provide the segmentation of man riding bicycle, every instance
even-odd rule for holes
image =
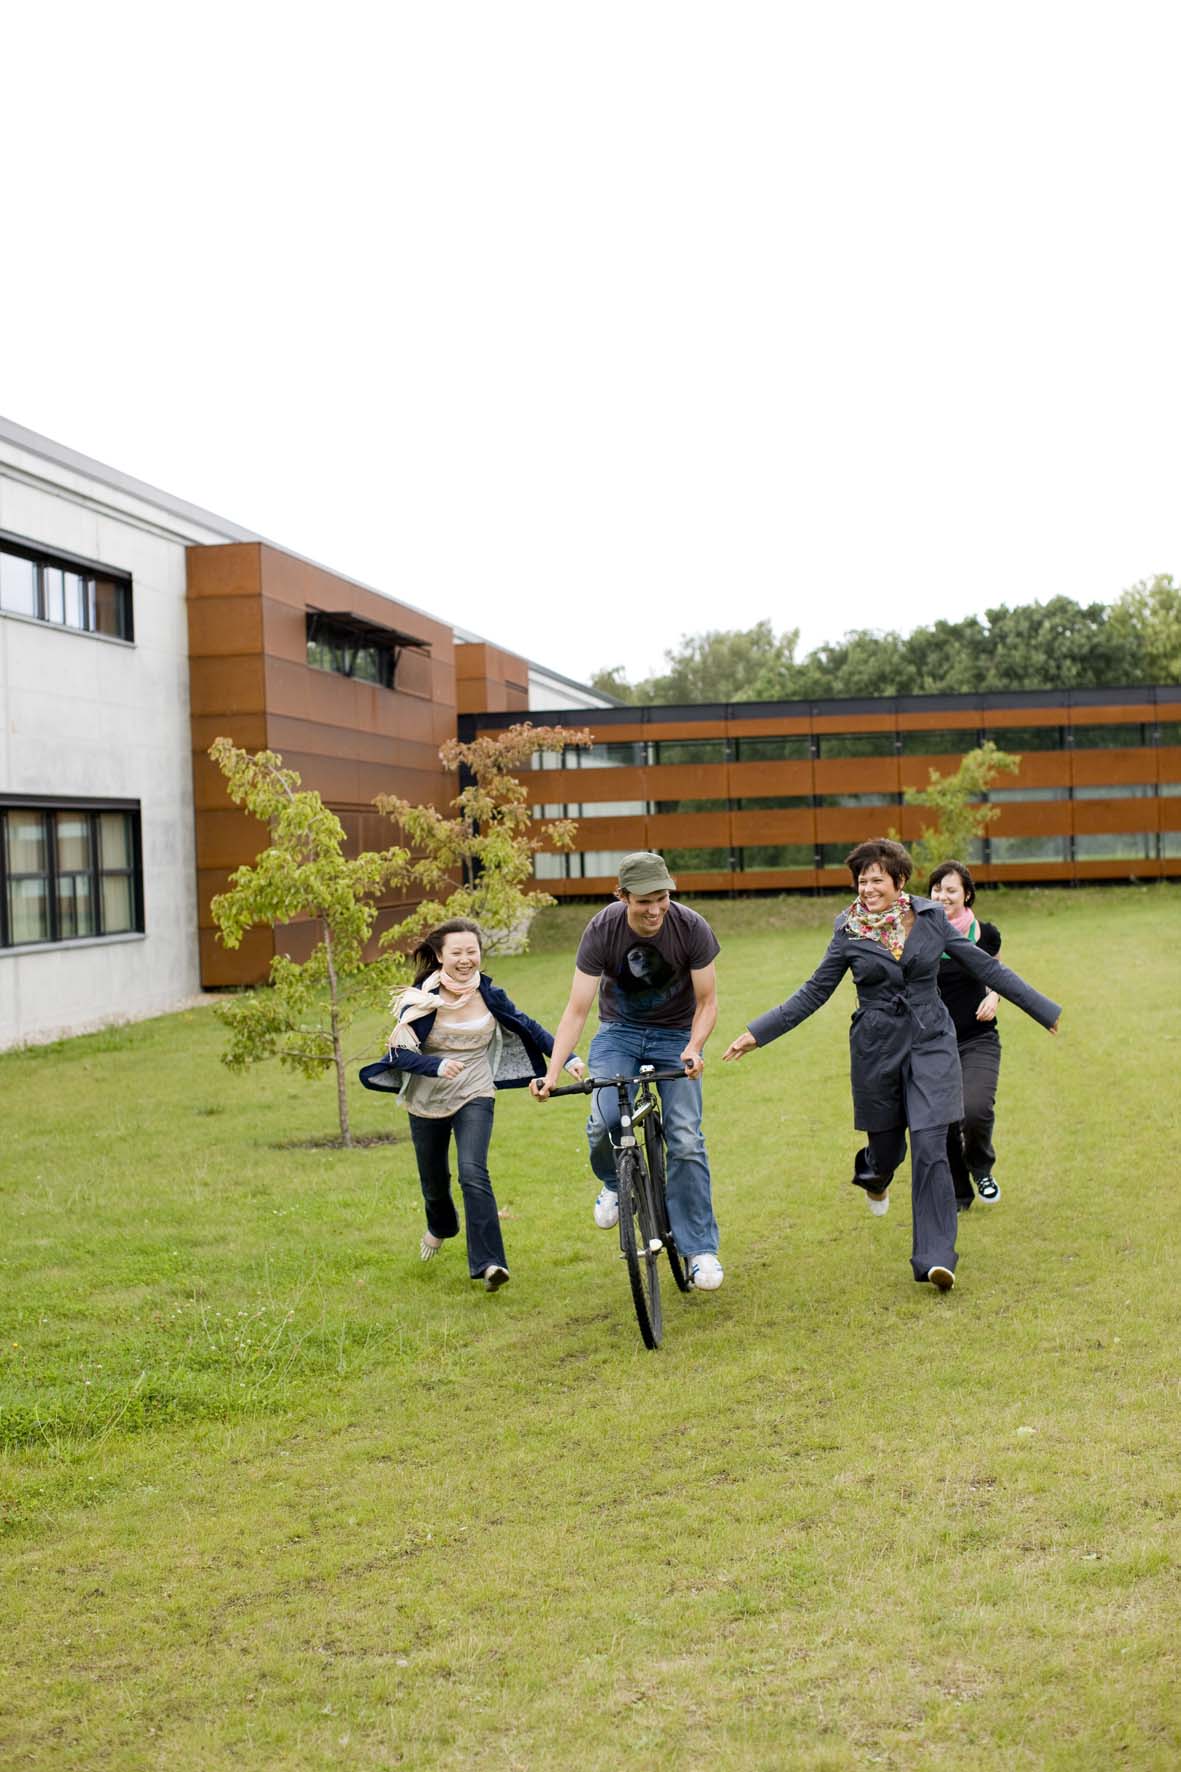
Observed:
[[[592,917],[580,941],[571,993],[556,1032],[552,1055],[544,1078],[531,1084],[533,1095],[545,1100],[576,1047],[597,991],[601,1024],[591,1043],[588,1066],[593,1076],[634,1075],[642,1064],[666,1070],[684,1066],[684,1077],[659,1085],[668,1151],[667,1197],[671,1231],[696,1288],[716,1290],[723,1282],[712,1202],[710,1169],[701,1127],[703,1048],[715,1025],[717,1012],[715,966],[719,944],[707,921],[696,912],[671,900],[675,885],[660,855],[641,851],[622,858],[616,901]],[[594,1208],[595,1225],[608,1230],[619,1220],[613,1144],[619,1133],[619,1106],[613,1090],[596,1091],[587,1128],[591,1167],[601,1186]]]

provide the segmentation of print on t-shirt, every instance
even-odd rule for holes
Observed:
[[[718,953],[718,943],[706,920],[690,908],[673,903],[659,932],[649,939],[638,935],[628,923],[624,904],[617,902],[595,915],[582,935],[576,961],[578,970],[600,978],[599,1007],[601,1021],[623,1021],[641,1025],[689,1029],[694,1018],[695,1002],[692,972],[710,965]]]
[[[637,942],[626,951],[623,964],[617,975],[618,986],[629,997],[629,1007],[633,1013],[649,1011],[667,1002],[680,982],[673,967],[655,947],[643,942]]]

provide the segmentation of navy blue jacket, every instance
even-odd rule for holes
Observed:
[[[528,1016],[485,974],[479,974],[479,994],[496,1022],[490,1061],[495,1088],[522,1087],[546,1072],[546,1060],[553,1051],[553,1035],[543,1026]],[[400,1093],[411,1073],[438,1076],[446,1055],[428,1054],[413,1047],[391,1047],[384,1059],[360,1069],[360,1079],[365,1088]],[[425,1044],[436,1020],[433,1012],[417,1018],[413,1024],[421,1046]]]

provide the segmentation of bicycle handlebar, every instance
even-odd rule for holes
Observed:
[[[685,1079],[687,1072],[683,1069],[671,1072],[648,1072],[642,1075],[599,1078],[587,1077],[573,1084],[556,1087],[549,1091],[549,1098],[563,1095],[588,1094],[597,1089],[644,1083],[654,1083]]]

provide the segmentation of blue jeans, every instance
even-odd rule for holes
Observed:
[[[686,1078],[658,1085],[668,1152],[667,1189],[670,1225],[679,1251],[685,1255],[718,1252],[718,1228],[712,1209],[710,1169],[701,1127],[702,1109],[702,1081]],[[592,1076],[635,1075],[641,1064],[650,1064],[660,1071],[679,1068],[680,1055],[688,1043],[691,1030],[641,1026],[618,1022],[601,1023],[589,1049],[588,1067]],[[591,1167],[599,1183],[614,1189],[616,1184],[613,1148],[619,1134],[619,1099],[613,1090],[596,1091],[587,1125]]]
[[[409,1122],[426,1210],[427,1226],[432,1235],[444,1241],[458,1235],[459,1221],[451,1191],[448,1151],[452,1133],[455,1139],[459,1184],[463,1197],[469,1274],[479,1279],[489,1265],[507,1266],[498,1212],[486,1163],[493,1124],[494,1100],[480,1097],[465,1104],[458,1112],[445,1118],[432,1119],[410,1113]]]

